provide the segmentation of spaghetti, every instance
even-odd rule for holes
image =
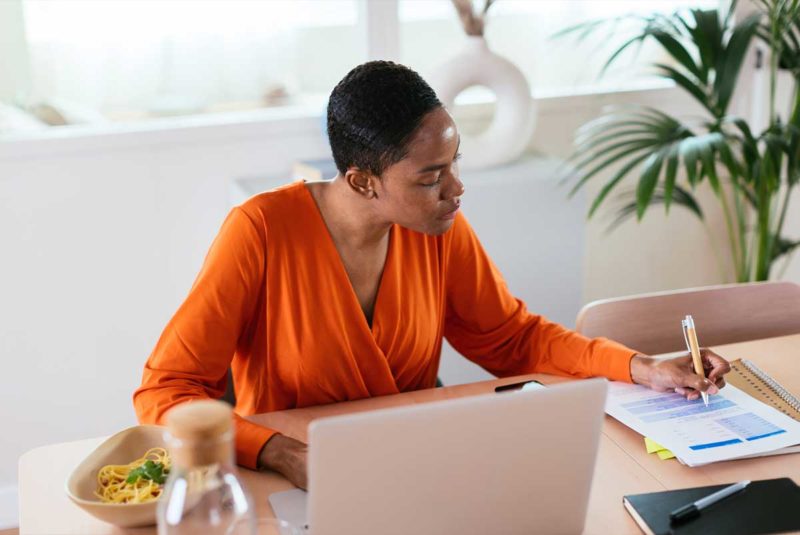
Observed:
[[[104,503],[128,504],[146,503],[158,499],[162,492],[164,481],[171,467],[171,462],[168,452],[163,448],[150,448],[141,458],[126,465],[108,465],[101,468],[97,475],[97,489],[94,494]]]

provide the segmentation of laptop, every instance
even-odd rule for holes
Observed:
[[[607,383],[603,378],[566,383],[530,391],[503,392],[332,417],[313,421],[309,429],[309,493],[299,489],[271,494],[269,500],[277,517],[310,530],[311,535],[437,534],[481,534],[579,533],[583,532],[604,411]]]

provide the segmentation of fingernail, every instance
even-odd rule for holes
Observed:
[[[719,393],[719,389],[716,385],[712,385],[708,390],[708,393],[713,395]]]

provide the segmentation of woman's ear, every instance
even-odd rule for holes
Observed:
[[[375,188],[377,177],[370,172],[360,169],[357,167],[349,167],[345,175],[345,180],[352,190],[368,199],[372,199],[377,197],[377,193]]]

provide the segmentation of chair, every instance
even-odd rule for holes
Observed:
[[[692,315],[698,326],[699,340],[702,346],[712,346],[800,333],[800,285],[789,282],[762,282],[704,287],[646,294],[596,301],[585,305],[577,317],[576,330],[589,337],[601,336],[612,339],[645,354],[655,354],[685,350],[680,321],[688,314]]]

